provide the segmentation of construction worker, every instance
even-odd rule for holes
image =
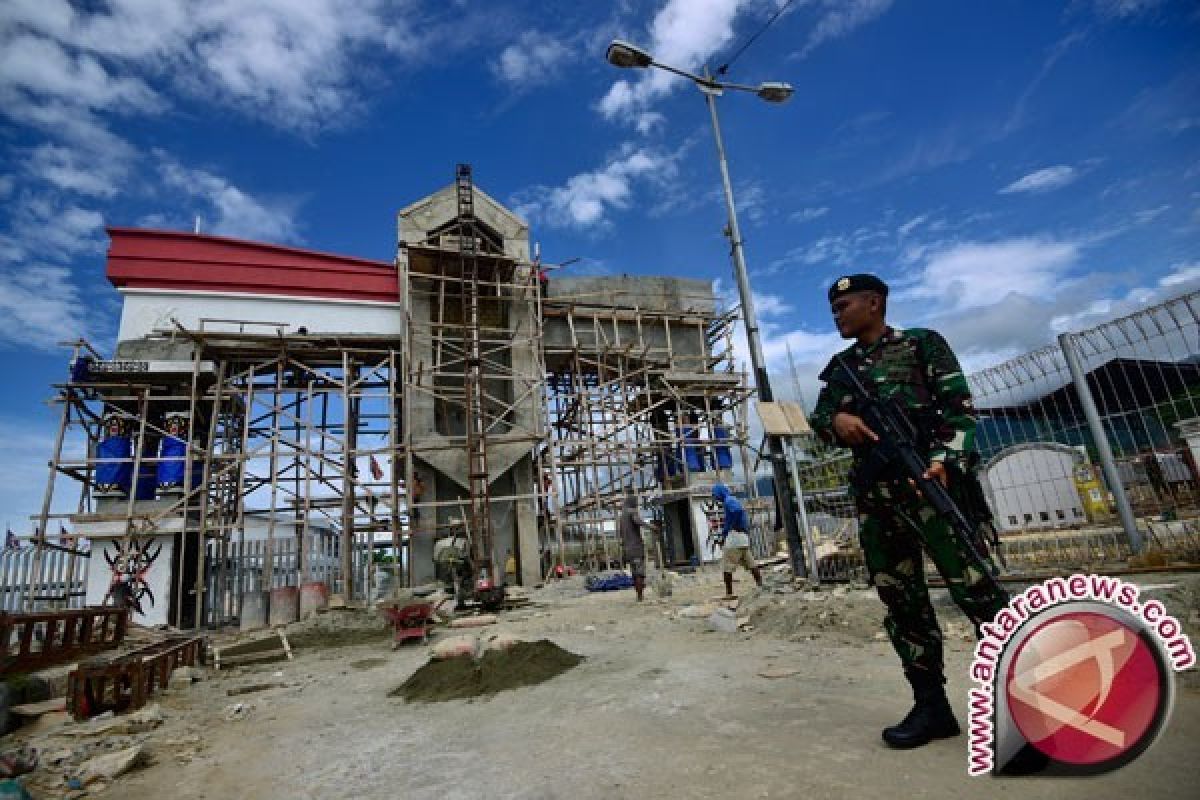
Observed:
[[[517,561],[511,549],[507,549],[504,569],[505,575],[505,583],[511,585],[515,585],[517,580]]]
[[[470,541],[465,527],[459,518],[449,518],[450,534],[437,540],[434,544],[433,557],[435,569],[435,577],[454,593],[457,608],[462,609],[474,593],[473,578],[473,570],[470,555]]]
[[[634,584],[637,601],[642,602],[645,583],[645,547],[640,528],[649,525],[639,514],[636,494],[628,493],[624,497],[623,508],[618,520],[618,532],[623,548],[623,559],[628,564]]]
[[[713,486],[712,496],[723,504],[724,510],[722,529],[716,538],[716,542],[722,549],[722,571],[727,597],[733,597],[733,573],[737,566],[741,565],[751,572],[757,586],[761,588],[763,584],[761,573],[756,564],[750,551],[749,528],[749,519],[742,505],[725,485],[718,483]]]

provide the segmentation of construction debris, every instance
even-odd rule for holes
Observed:
[[[81,725],[72,726],[62,731],[61,735],[75,738],[137,734],[152,730],[163,724],[166,718],[158,705],[151,705],[132,713],[120,716],[113,715],[111,711],[98,716]]]
[[[291,688],[295,684],[277,681],[272,682],[250,684],[237,687],[233,687],[226,690],[226,696],[236,696],[282,688]]]
[[[77,778],[82,785],[87,786],[103,780],[109,782],[133,769],[143,762],[146,754],[143,746],[138,745],[129,748],[92,758],[82,764]]]
[[[431,648],[431,658],[435,660],[443,660],[451,658],[466,657],[474,658],[478,650],[478,639],[472,635],[461,635],[439,641]]]
[[[284,660],[292,660],[293,656],[288,638],[283,629],[279,628],[274,630],[267,636],[213,648],[213,657],[214,669],[218,670],[235,666]]]
[[[493,614],[485,614],[475,616],[456,618],[449,623],[449,627],[454,628],[464,628],[481,627],[496,624],[498,620],[497,616]]]

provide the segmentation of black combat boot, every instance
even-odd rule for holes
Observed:
[[[882,737],[887,744],[897,749],[907,749],[922,746],[935,739],[952,737],[960,734],[959,725],[951,709],[944,690],[942,676],[915,669],[906,671],[906,676],[913,688],[915,705],[901,723],[883,730]]]

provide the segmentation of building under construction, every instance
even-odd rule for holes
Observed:
[[[284,622],[331,592],[363,600],[390,586],[431,582],[435,540],[465,529],[479,579],[531,585],[558,568],[599,569],[620,560],[614,524],[625,493],[636,493],[645,515],[663,522],[650,557],[666,563],[710,560],[711,485],[753,472],[744,411],[750,391],[733,361],[731,339],[736,312],[719,309],[708,281],[669,277],[561,277],[531,256],[528,224],[473,185],[470,168],[463,165],[451,185],[399,211],[397,258],[387,263],[192,233],[112,228],[106,275],[122,296],[119,333],[111,356],[78,342],[67,382],[55,387],[63,411],[38,531],[66,522],[75,541],[38,537],[37,559],[88,558],[86,603],[98,605],[118,582],[133,588],[141,622],[196,627],[262,614]],[[761,501],[749,500],[752,513],[765,514]],[[68,495],[74,511],[58,513]],[[770,545],[756,534],[760,554]]]

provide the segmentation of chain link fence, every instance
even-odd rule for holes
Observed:
[[[979,474],[1003,543],[1003,552],[1010,572],[1028,573],[1085,568],[1148,567],[1200,562],[1200,319],[1197,315],[1200,292],[1194,292],[1082,331],[1060,335],[1059,342],[968,375],[978,413]],[[862,576],[857,540],[857,518],[847,488],[848,452],[811,444],[800,470],[809,522],[816,539],[821,579],[838,581]]]

